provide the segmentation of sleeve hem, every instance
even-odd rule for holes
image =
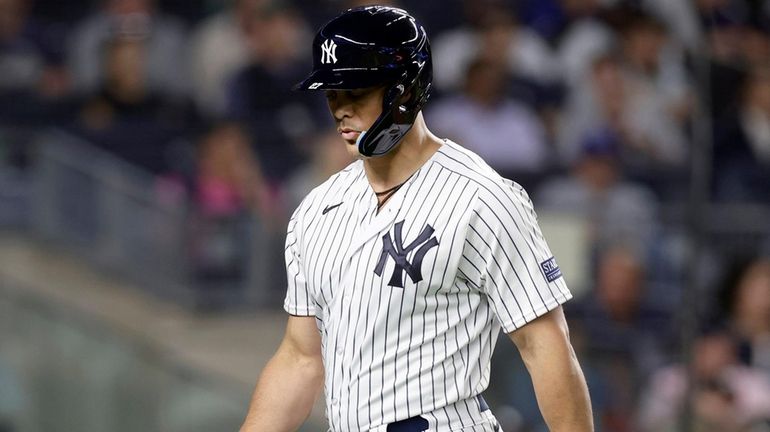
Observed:
[[[562,292],[563,295],[559,298],[551,298],[542,306],[537,307],[532,311],[518,317],[513,321],[508,321],[500,323],[504,332],[509,333],[513,332],[539,317],[555,309],[565,303],[572,298],[572,294],[569,292]]]
[[[288,314],[296,316],[316,316],[316,311],[314,307],[303,307],[299,306],[291,305],[286,301],[283,306],[284,309]]]

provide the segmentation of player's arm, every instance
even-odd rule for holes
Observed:
[[[297,430],[309,415],[323,383],[323,369],[320,337],[314,317],[301,317],[291,316],[288,321],[286,333],[282,342],[277,351],[262,372],[251,401],[248,413],[239,432],[280,432]]]
[[[519,350],[532,379],[539,407],[551,432],[593,432],[593,424],[590,400],[585,379],[569,339],[568,327],[561,306],[527,324],[509,335]]]

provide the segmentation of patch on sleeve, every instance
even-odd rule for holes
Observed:
[[[561,270],[556,262],[555,257],[552,257],[547,260],[539,264],[548,282],[552,282],[554,281],[562,276]]]

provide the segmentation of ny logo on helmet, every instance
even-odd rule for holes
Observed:
[[[416,283],[422,280],[421,268],[423,259],[427,252],[434,247],[438,246],[439,243],[435,236],[431,237],[435,230],[430,225],[426,225],[416,239],[406,246],[403,245],[402,231],[404,220],[395,224],[394,231],[395,243],[389,232],[383,236],[383,248],[377,265],[374,271],[378,276],[381,276],[388,257],[392,257],[395,262],[395,266],[388,285],[401,288],[404,288],[403,275],[404,271],[408,275],[413,282]],[[416,251],[413,255],[411,264],[407,259],[407,255],[416,249]]]
[[[337,61],[336,54],[337,45],[332,39],[327,39],[321,46],[322,51],[321,54],[321,63],[324,64],[335,63],[335,65]]]

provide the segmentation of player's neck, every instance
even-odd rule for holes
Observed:
[[[380,157],[364,159],[364,168],[371,187],[375,192],[388,190],[404,182],[426,162],[441,147],[441,140],[431,133],[427,128],[420,113],[412,128],[398,145],[389,153]]]

